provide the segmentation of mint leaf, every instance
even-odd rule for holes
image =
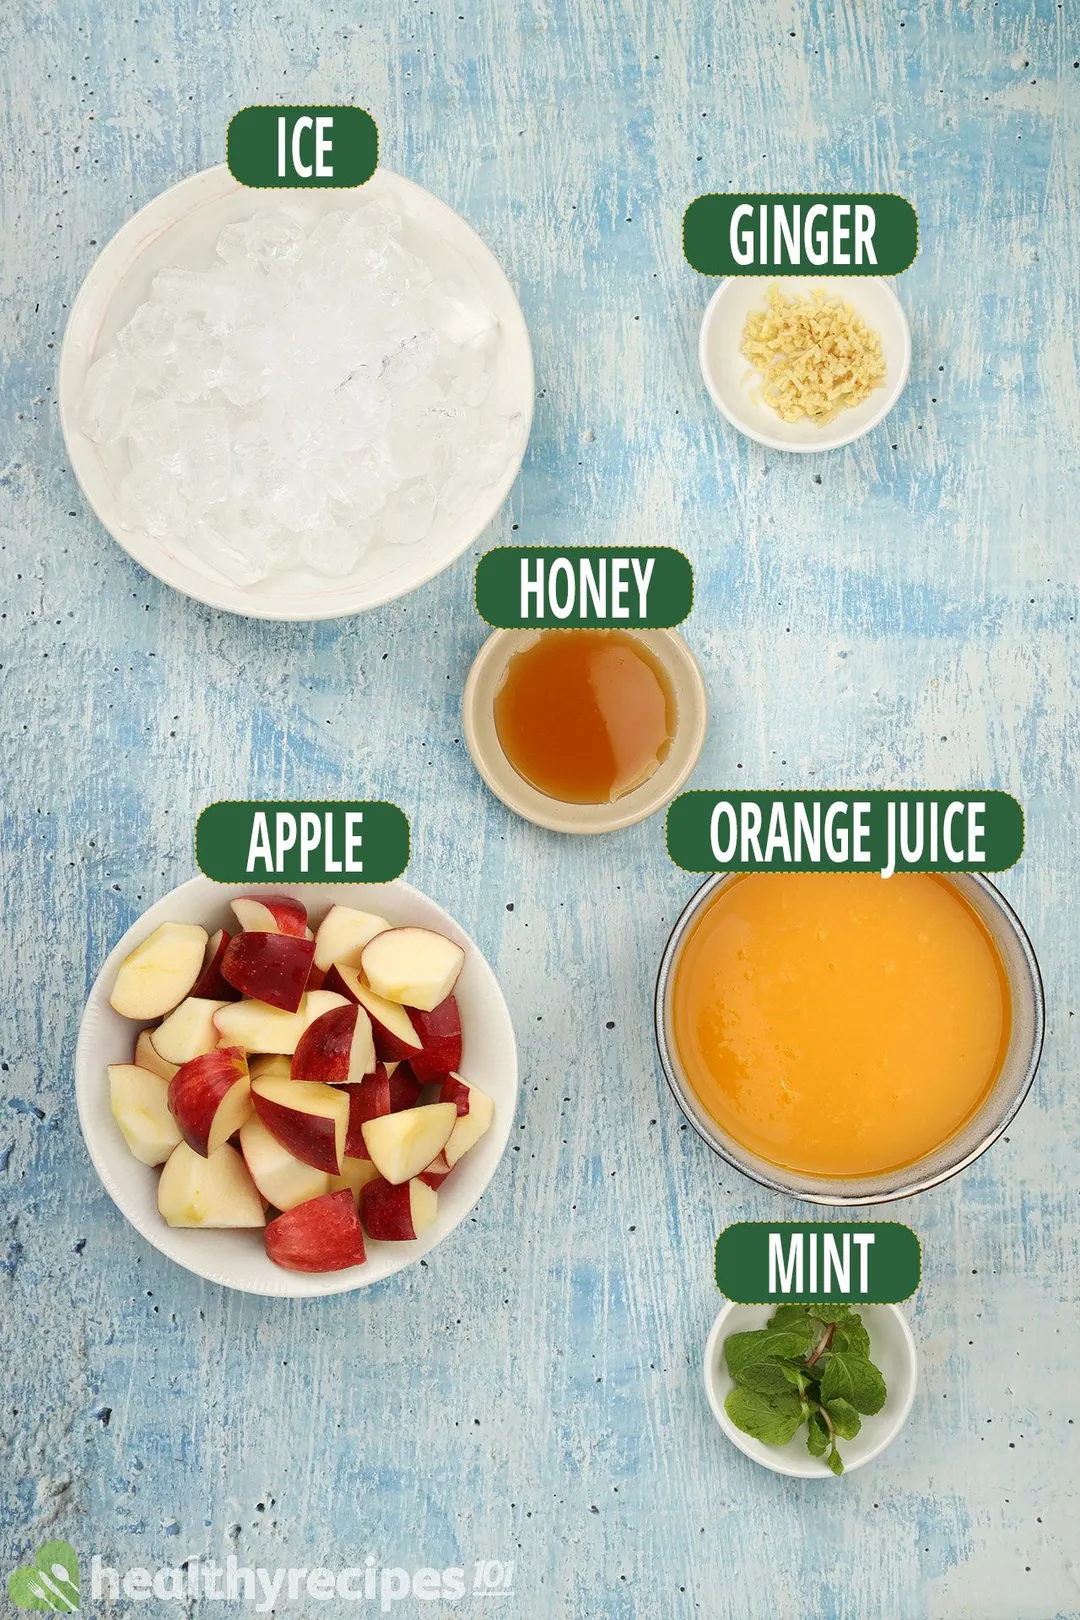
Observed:
[[[851,1307],[846,1303],[813,1303],[808,1308],[811,1314],[826,1325],[843,1322],[851,1315]]]
[[[870,1342],[869,1335],[861,1319],[853,1314],[850,1319],[846,1319],[836,1327],[831,1347],[836,1351],[854,1351],[868,1359],[870,1354]]]
[[[807,1308],[804,1304],[792,1303],[785,1303],[778,1306],[767,1325],[770,1329],[784,1327],[804,1322],[807,1318]]]
[[[838,1476],[843,1474],[844,1470],[844,1465],[839,1453],[834,1444],[827,1456],[826,1460],[831,1471]]]
[[[852,1439],[860,1432],[861,1420],[859,1414],[849,1402],[841,1397],[835,1397],[827,1403],[826,1409],[836,1435],[843,1439]]]
[[[802,1322],[774,1330],[769,1328],[733,1334],[724,1341],[724,1357],[731,1377],[738,1378],[742,1370],[751,1364],[776,1359],[794,1360],[808,1353],[813,1341],[812,1324],[804,1317]]]
[[[774,1359],[744,1363],[733,1376],[738,1385],[763,1393],[784,1393],[793,1387],[797,1389],[801,1388],[801,1375],[797,1366]]]
[[[811,1416],[808,1421],[807,1448],[810,1454],[814,1456],[823,1456],[828,1449],[830,1440],[828,1427],[820,1414],[815,1412]]]
[[[887,1393],[884,1380],[879,1370],[869,1359],[855,1351],[829,1352],[821,1383],[821,1398],[826,1405],[839,1398],[849,1402],[857,1411],[870,1416],[880,1410],[885,1401]]]
[[[771,1395],[738,1386],[730,1391],[725,1401],[725,1409],[734,1424],[743,1431],[769,1445],[782,1446],[792,1439],[803,1422],[802,1402],[793,1392]]]

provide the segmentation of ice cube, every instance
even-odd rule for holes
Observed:
[[[300,259],[306,240],[303,228],[289,215],[281,211],[259,210],[247,221],[225,227],[218,238],[217,252],[225,262],[252,261],[265,271],[284,273]]]
[[[201,509],[227,498],[230,487],[231,458],[227,414],[221,405],[194,407],[181,411],[178,416],[180,483],[184,495],[197,507]]]
[[[204,520],[199,520],[192,528],[185,542],[194,555],[236,585],[244,586],[256,583],[268,577],[276,568],[275,549],[272,544],[222,533],[220,528]]]
[[[143,461],[161,461],[174,476],[180,471],[178,410],[176,404],[170,399],[141,398],[133,405],[128,421],[128,433],[132,454]]]
[[[249,324],[231,331],[224,342],[219,387],[229,401],[239,406],[250,406],[269,393],[274,366],[275,346],[273,335],[261,326]]]
[[[120,347],[134,359],[162,360],[168,358],[173,349],[177,316],[176,312],[155,301],[147,301],[139,306],[129,321],[117,334]]]
[[[424,539],[431,529],[435,513],[437,498],[436,488],[428,481],[421,479],[405,484],[387,504],[382,520],[383,536],[392,545],[413,545]]]
[[[121,482],[119,490],[119,513],[122,526],[131,531],[144,530],[155,538],[181,537],[186,533],[189,522],[188,505],[180,490],[176,477],[159,463],[145,462],[134,466]]]
[[[85,378],[80,411],[84,431],[96,442],[104,444],[112,443],[122,436],[141,376],[140,366],[114,348],[90,365]]]
[[[462,276],[438,281],[428,288],[425,298],[425,312],[433,328],[452,343],[463,346],[490,340],[497,330],[498,321],[477,285]]]
[[[152,285],[154,302],[172,322],[183,316],[202,316],[207,326],[222,327],[231,322],[235,317],[241,289],[239,283],[215,271],[201,272],[185,269],[167,269],[158,273]]]
[[[364,536],[354,530],[325,525],[300,539],[300,560],[309,567],[326,576],[340,578],[350,573],[356,565],[365,547]]]

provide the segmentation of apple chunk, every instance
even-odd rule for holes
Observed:
[[[227,1044],[239,1045],[249,1052],[291,1055],[307,1027],[318,1017],[333,1007],[346,1005],[346,997],[334,993],[319,990],[310,992],[303,998],[296,1012],[290,1013],[257,1000],[242,1001],[220,1009],[214,1020],[220,1038]]]
[[[456,1108],[458,1117],[443,1151],[448,1164],[452,1168],[489,1128],[494,1116],[494,1102],[487,1094],[463,1081],[459,1075],[451,1074],[443,1083],[439,1096],[440,1103],[452,1103]]]
[[[370,1181],[361,1192],[360,1208],[363,1227],[370,1239],[382,1241],[408,1241],[417,1239],[435,1223],[438,1209],[437,1193],[418,1178],[395,1186],[380,1179]]]
[[[413,1019],[403,1006],[375,994],[362,980],[358,969],[336,963],[331,968],[324,982],[328,988],[342,993],[364,1009],[371,1023],[376,1056],[383,1061],[399,1061],[420,1055],[423,1043],[414,1027]]]
[[[462,1035],[460,1015],[456,998],[451,994],[430,1011],[414,1010],[411,1017],[415,1031],[422,1044],[421,1053],[410,1056],[409,1062],[418,1080],[424,1083],[441,1079],[446,1075],[457,1070],[462,1061]]]
[[[444,1001],[454,988],[465,959],[464,950],[452,940],[431,930],[412,926],[390,929],[375,936],[363,950],[361,964],[366,981],[374,992],[388,1000],[429,1012]]]
[[[113,1064],[108,1066],[111,1111],[135,1158],[145,1165],[154,1166],[164,1163],[181,1140],[181,1134],[168,1106],[168,1084],[160,1075],[134,1064]]]
[[[249,1074],[245,1053],[238,1047],[218,1048],[195,1057],[180,1067],[169,1083],[168,1103],[185,1141],[195,1152],[209,1158],[249,1119],[252,1109]]]
[[[180,1064],[168,1062],[158,1054],[151,1039],[152,1031],[145,1028],[138,1036],[134,1056],[134,1065],[147,1069],[168,1082],[175,1073]]]
[[[344,1188],[349,1190],[358,1206],[362,1190],[370,1181],[378,1177],[378,1172],[369,1159],[352,1157],[347,1154],[342,1161],[341,1175],[329,1177],[329,1187],[331,1191],[338,1191]]]
[[[349,1124],[345,1154],[364,1160],[369,1157],[361,1129],[367,1120],[414,1107],[420,1094],[421,1087],[407,1066],[392,1063],[379,1065],[374,1073],[366,1076],[359,1083],[345,1088],[350,1102]]]
[[[315,934],[315,967],[325,972],[334,964],[358,967],[362,950],[375,935],[391,928],[390,923],[382,917],[349,907],[334,905],[327,913]]]
[[[143,1020],[159,1018],[176,1006],[188,995],[201,970],[207,941],[206,930],[195,924],[163,923],[139,944],[122,962],[109,999],[113,1008],[123,1016]]]
[[[301,1204],[277,1217],[268,1224],[264,1235],[267,1254],[277,1264],[287,1269],[305,1272],[329,1272],[363,1264],[365,1260],[363,1232],[352,1192],[342,1189]]]
[[[237,897],[229,903],[242,930],[250,932],[265,932],[303,938],[307,931],[307,911],[303,903],[293,897],[281,895]]]
[[[169,1226],[189,1228],[261,1228],[266,1224],[263,1203],[239,1153],[228,1142],[206,1159],[182,1141],[174,1150],[163,1168],[158,1185],[158,1209]]]
[[[340,1084],[354,1084],[376,1069],[376,1061],[371,1022],[361,1005],[351,1003],[325,1013],[309,1025],[297,1045],[291,1064],[291,1076],[294,1080]]]
[[[231,939],[223,956],[221,970],[225,980],[245,995],[289,1012],[295,1012],[300,1006],[308,980],[314,953],[314,942],[290,935],[258,931],[238,934]]]
[[[367,1120],[362,1127],[363,1138],[369,1156],[384,1179],[395,1185],[411,1180],[430,1164],[445,1147],[457,1119],[457,1111],[454,1103],[438,1102]]]
[[[151,1034],[151,1042],[158,1055],[167,1062],[178,1066],[203,1053],[209,1052],[217,1046],[218,1035],[214,1021],[214,1014],[228,1004],[227,1000],[211,1000],[189,996],[175,1008]]]
[[[304,1163],[331,1174],[339,1174],[345,1151],[349,1113],[349,1100],[346,1092],[318,1083],[263,1077],[253,1083],[252,1096],[255,1109],[262,1122],[281,1145]]]
[[[262,1196],[275,1208],[284,1211],[322,1195],[331,1189],[331,1179],[328,1174],[296,1159],[269,1131],[257,1115],[253,1115],[243,1125],[239,1134],[240,1148],[251,1177]]]
[[[232,936],[225,929],[218,929],[211,937],[207,945],[203,969],[191,993],[198,998],[230,1001],[238,999],[240,993],[224,979],[221,973],[221,963]]]

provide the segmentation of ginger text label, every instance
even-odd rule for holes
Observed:
[[[899,195],[880,194],[709,194],[693,200],[684,216],[684,252],[688,261],[697,271],[711,276],[762,275],[772,272],[790,275],[893,275],[911,265],[918,250],[918,225],[914,207]]]

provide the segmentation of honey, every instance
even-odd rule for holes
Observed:
[[[933,874],[898,874],[886,881],[874,874],[746,874],[718,888],[689,931],[675,967],[671,1007],[673,1041],[684,1073],[699,1102],[727,1135],[769,1163],[809,1175],[847,1178],[879,1174],[911,1164],[951,1139],[975,1113],[1000,1072],[1010,1037],[1011,1003],[1005,967],[981,919],[950,880]]]
[[[619,630],[543,630],[535,642],[512,657],[494,701],[494,719],[500,745],[513,768],[540,793],[566,803],[595,805],[613,802],[647,781],[667,755],[676,727],[675,701],[666,672],[639,637]]]

